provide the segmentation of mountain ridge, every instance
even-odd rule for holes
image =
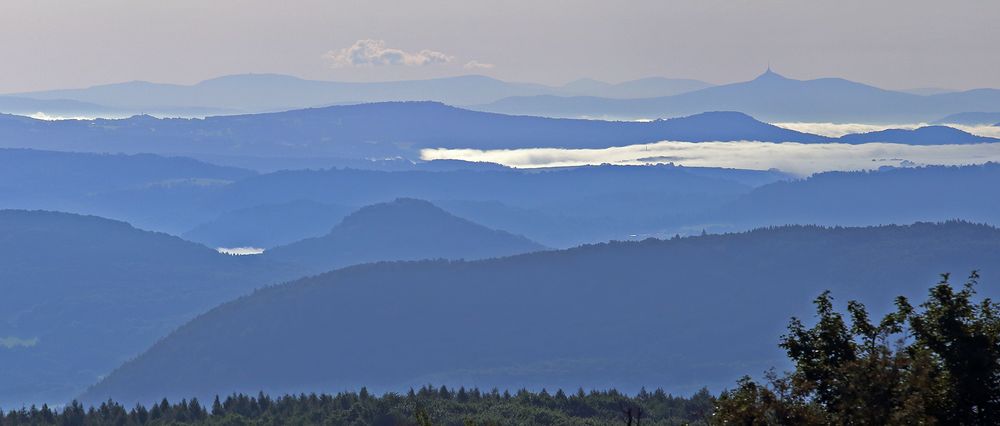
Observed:
[[[420,159],[420,148],[456,148],[489,149],[551,147],[564,148],[600,148],[670,140],[700,141],[758,139],[773,141],[820,142],[831,140],[825,137],[789,130],[758,121],[742,113],[714,112],[651,122],[628,122],[558,119],[479,112],[450,106],[436,102],[387,102],[305,109],[273,113],[208,117],[204,119],[159,119],[143,116],[120,120],[44,121],[15,116],[0,116],[0,143],[8,147],[31,147],[60,150],[113,152],[147,152],[178,155],[237,155],[267,157],[403,158],[415,161]]]
[[[793,121],[878,123],[909,122],[926,122],[945,115],[968,111],[1000,109],[1000,89],[980,89],[932,95],[920,95],[888,90],[839,78],[821,78],[809,80],[798,80],[785,77],[769,69],[752,80],[722,85],[670,96],[622,100],[593,97],[564,97],[545,95],[522,97],[510,97],[488,104],[473,106],[478,110],[560,117],[582,117],[655,118],[687,115],[701,111],[714,110],[738,110],[763,120],[772,122]]]
[[[366,206],[348,215],[327,234],[276,247],[264,253],[264,257],[282,262],[304,265],[316,272],[326,271],[349,265],[377,261],[411,260],[445,258],[452,259],[469,259],[486,258],[542,250],[544,247],[522,236],[517,236],[503,231],[491,229],[451,214],[429,202],[412,198],[398,198],[393,201]]]
[[[1000,254],[1000,229],[963,222],[858,228],[802,226],[763,228],[743,233],[632,242],[614,242],[479,261],[388,262],[350,267],[263,290],[215,308],[163,339],[143,355],[127,363],[82,395],[83,402],[122,398],[127,402],[241,392],[308,392],[366,387],[375,392],[401,391],[422,382],[536,389],[600,387],[612,381],[623,391],[669,382],[670,391],[726,386],[748,371],[762,371],[781,362],[780,352],[773,344],[790,315],[808,314],[808,301],[827,288],[840,297],[882,301],[869,306],[875,312],[891,309],[894,296],[922,291],[939,271],[966,271],[986,264],[983,276],[992,276],[989,260]],[[406,348],[408,356],[401,358],[391,348]],[[271,366],[247,375],[254,364]]]
[[[695,80],[658,77],[586,87],[570,84],[559,86],[502,81],[488,76],[474,74],[426,79],[373,82],[355,82],[312,80],[290,75],[269,73],[246,73],[217,76],[189,85],[135,81],[97,85],[85,88],[16,93],[10,96],[43,100],[62,98],[105,105],[123,112],[138,109],[222,111],[229,113],[255,113],[349,103],[398,101],[439,101],[451,104],[474,104],[488,102],[512,95],[550,93],[576,94],[593,92],[614,97],[632,97],[645,93],[666,95],[706,87],[710,84]]]
[[[298,276],[289,268],[266,260],[222,255],[204,246],[162,233],[141,230],[127,223],[95,216],[36,210],[0,210],[0,280],[3,284],[4,297],[0,299],[0,336],[32,340],[34,345],[10,349],[0,348],[0,402],[5,406],[66,401],[99,377],[140,352],[157,339],[206,309],[258,287]]]

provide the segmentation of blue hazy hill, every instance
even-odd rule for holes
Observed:
[[[926,122],[945,115],[968,111],[988,111],[1000,109],[1000,90],[982,89],[924,96],[887,90],[838,78],[825,78],[810,80],[798,80],[785,77],[769,70],[753,80],[718,86],[672,96],[637,99],[613,99],[597,97],[570,97],[547,95],[513,97],[474,107],[486,111],[558,117],[581,117],[650,118],[684,116],[704,111],[723,110],[740,111],[766,121],[859,122]]]
[[[950,124],[973,125],[993,125],[996,123],[1000,123],[1000,112],[964,112],[962,113],[952,114],[934,121],[931,123],[938,124]]]
[[[875,142],[884,142],[917,145],[939,145],[962,144],[995,143],[1000,141],[1000,139],[976,135],[950,127],[939,125],[935,126],[926,126],[915,129],[893,129],[845,135],[839,138],[837,142],[856,144]]]
[[[80,199],[98,193],[123,189],[143,187],[158,183],[194,179],[218,181],[233,181],[256,175],[253,171],[231,167],[223,167],[183,157],[167,157],[149,154],[125,155],[44,151],[29,149],[0,149],[0,192],[3,196],[0,208],[23,207],[34,207],[45,203],[45,208],[59,208],[51,203],[71,205]]]
[[[0,210],[0,280],[4,293],[0,300],[0,337],[16,339],[24,344],[0,348],[0,404],[6,407],[45,402],[50,404],[64,402],[129,358],[133,357],[171,330],[212,306],[250,291],[256,287],[283,281],[299,275],[295,270],[261,258],[225,256],[206,247],[164,234],[139,230],[125,223],[96,217],[44,211]]]
[[[218,166],[183,157],[167,157],[149,154],[123,155],[43,151],[26,149],[0,149],[0,209],[39,209],[64,211],[124,219],[148,229],[179,231],[209,219],[219,212],[203,212],[198,209],[197,200],[207,197],[215,189],[256,174],[251,170]],[[166,222],[156,220],[162,217]]]
[[[453,213],[488,226],[523,234],[552,247],[626,237],[661,228],[666,218],[724,204],[758,185],[789,177],[779,172],[688,168],[665,166],[623,167],[587,167],[545,171],[512,170],[487,164],[430,162],[408,171],[380,171],[340,169],[283,171],[263,175],[237,168],[220,167],[188,159],[147,155],[114,155],[0,149],[0,208],[29,208],[84,213],[126,221],[141,228],[183,235],[212,246],[257,245],[265,248],[323,234],[349,212],[361,206],[407,196],[445,203]],[[516,219],[506,218],[500,212],[520,211]]]
[[[744,114],[733,112],[709,112],[681,118],[648,122],[624,122],[558,119],[497,114],[466,110],[432,102],[402,102],[339,106],[262,114],[211,117],[204,119],[158,119],[147,115],[118,120],[44,121],[12,116],[0,116],[0,145],[7,147],[31,147],[41,149],[108,152],[143,152],[194,155],[213,155],[275,157],[403,158],[417,160],[421,148],[459,148],[492,149],[546,147],[575,148],[599,148],[669,140],[688,141],[721,141],[744,140],[822,142],[830,138],[788,130],[757,121]]]
[[[327,271],[348,265],[386,260],[451,259],[479,259],[537,251],[545,248],[525,238],[502,231],[491,229],[455,216],[426,201],[406,198],[364,207],[349,215],[325,234],[274,248],[264,253],[264,257],[286,263],[305,266],[309,270],[317,272]]]
[[[85,117],[130,115],[123,111],[118,109],[96,104],[74,100],[60,99],[40,99],[11,96],[0,96],[0,113],[14,114],[28,116],[40,113],[56,117]]]
[[[997,190],[1000,185],[1000,164],[991,163],[986,165],[955,167],[935,166],[864,172],[830,172],[818,174],[802,180],[778,182],[759,187],[723,208],[718,215],[707,215],[717,221],[754,226],[788,224],[869,225],[943,220],[957,218],[1000,225],[1000,200]]]
[[[401,391],[424,384],[537,389],[616,388],[634,393],[642,386],[661,386],[673,392],[689,392],[704,386],[719,390],[747,372],[786,367],[781,350],[774,345],[791,315],[809,315],[809,301],[826,288],[842,299],[863,299],[875,313],[886,311],[898,294],[918,297],[942,272],[981,269],[986,281],[997,274],[995,259],[1000,255],[1000,229],[952,221],[951,223],[863,228],[777,227],[736,234],[596,245],[473,262],[434,261],[372,264],[347,268],[260,291],[212,310],[174,332],[133,361],[127,363],[82,395],[86,403],[113,399],[128,403],[242,392],[294,393],[366,388],[374,392]],[[986,297],[998,294],[984,286]]]
[[[260,205],[228,211],[211,220],[201,224],[182,234],[183,238],[213,247],[243,247],[268,248],[322,235],[328,232],[355,208],[307,200],[295,200],[287,202]]]
[[[669,219],[722,205],[749,191],[752,186],[724,178],[725,171],[703,176],[681,167],[661,166],[636,167],[598,166],[538,172],[520,170],[428,172],[421,171],[391,172],[340,169],[284,171],[248,178],[220,188],[198,205],[198,211],[224,211],[260,205],[304,200],[360,206],[403,197],[439,201],[466,201],[476,205],[458,212],[462,216],[477,223],[521,234],[548,246],[562,246],[618,238],[662,228]],[[512,207],[537,219],[522,222],[506,220],[494,208],[504,211]]]
[[[565,94],[607,96],[617,98],[670,95],[703,88],[711,85],[695,80],[656,77],[612,84],[593,81],[593,85],[576,82],[560,86],[507,82],[480,75],[471,75],[433,79],[378,82],[345,82],[310,80],[279,74],[237,74],[214,78],[191,85],[164,84],[139,81],[102,85],[81,89],[69,89],[22,93],[17,97],[44,100],[66,99],[113,106],[118,111],[127,111],[152,113],[156,111],[174,111],[182,116],[226,112],[262,112],[350,103],[397,101],[438,101],[458,105],[487,103],[509,96],[544,94]],[[0,107],[0,112],[15,112],[5,110]]]
[[[4,283],[4,297],[0,299],[0,337],[6,342],[0,349],[0,404],[7,406],[35,403],[59,403],[65,401],[184,322],[218,304],[264,286],[346,265],[384,260],[488,257],[541,250],[545,248],[522,237],[486,228],[447,213],[422,200],[399,200],[358,210],[320,238],[292,243],[264,256],[230,256],[174,236],[137,229],[126,223],[97,217],[46,211],[0,210],[0,282]],[[286,221],[300,218],[281,216]]]

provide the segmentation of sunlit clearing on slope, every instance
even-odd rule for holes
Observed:
[[[872,132],[890,129],[913,129],[933,125],[928,123],[886,124],[839,123],[795,122],[777,122],[770,124],[791,130],[831,137],[839,137],[847,134]],[[1000,126],[983,125],[973,126],[954,124],[943,124],[949,127],[955,128],[975,135],[989,137],[1000,138]]]
[[[665,142],[598,149],[537,148],[505,150],[445,149],[425,149],[421,151],[421,158],[428,161],[445,159],[496,163],[517,168],[561,167],[604,164],[635,165],[671,163],[691,167],[719,167],[761,170],[776,169],[804,176],[817,172],[839,170],[865,170],[888,166],[902,167],[924,165],[962,165],[1000,162],[1000,143],[965,145],[936,145],[920,146],[888,143],[848,144],[817,144],[757,142],[753,141],[727,142]]]

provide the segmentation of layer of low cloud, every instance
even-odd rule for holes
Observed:
[[[468,70],[478,70],[491,69],[495,67],[495,64],[489,63],[485,63],[473,60],[466,63],[463,67]]]
[[[425,49],[415,52],[409,52],[395,48],[389,48],[384,40],[364,39],[355,42],[352,46],[337,50],[332,50],[326,53],[324,57],[331,60],[333,67],[357,67],[394,65],[417,66],[451,62],[454,57],[438,51]]]
[[[938,145],[920,146],[888,143],[850,144],[816,144],[759,142],[753,141],[725,142],[688,142],[665,141],[656,143],[597,149],[574,149],[540,148],[505,150],[445,149],[426,149],[421,151],[421,159],[428,160],[446,159],[497,163],[517,168],[561,167],[604,164],[635,165],[667,163],[693,167],[720,167],[759,170],[777,169],[802,176],[825,171],[870,170],[885,166],[903,167],[925,165],[960,165],[1000,162],[1000,143],[964,145]]]
[[[839,137],[847,134],[872,132],[890,129],[914,129],[931,125],[927,123],[880,124],[842,123],[795,122],[794,122],[770,123],[791,130],[833,137]],[[981,125],[973,126],[950,123],[946,125],[975,135],[989,137],[1000,138],[1000,126]]]

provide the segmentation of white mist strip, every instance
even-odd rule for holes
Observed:
[[[636,165],[671,163],[691,167],[720,167],[759,170],[777,169],[802,176],[824,171],[872,170],[884,166],[902,167],[924,165],[962,165],[1000,162],[1000,143],[963,145],[933,145],[921,146],[885,143],[851,144],[818,144],[757,142],[753,141],[723,142],[687,142],[665,141],[656,143],[597,149],[536,148],[501,150],[452,149],[423,149],[420,156],[424,160],[458,160],[495,163],[517,168],[561,167],[605,164]]]
[[[251,247],[245,247],[225,248],[221,247],[216,249],[219,253],[231,255],[258,255],[264,253],[265,249],[261,248]]]

